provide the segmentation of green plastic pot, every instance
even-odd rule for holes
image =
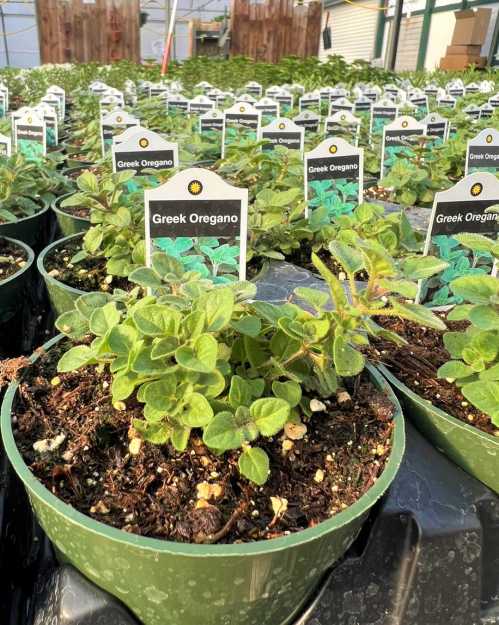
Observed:
[[[420,397],[398,379],[384,366],[380,364],[379,369],[393,387],[404,409],[404,413],[433,445],[468,473],[489,487],[495,492],[499,494],[499,439],[459,420]]]
[[[231,623],[239,625],[282,625],[292,621],[310,598],[329,567],[343,555],[357,535],[370,509],[394,480],[403,455],[405,439],[403,417],[399,405],[389,386],[378,372],[371,370],[373,381],[388,393],[397,406],[392,451],[384,471],[370,490],[349,508],[312,528],[285,537],[253,543],[222,545],[200,545],[177,543],[134,535],[105,525],[84,515],[58,499],[37,480],[25,464],[16,446],[11,427],[11,410],[18,384],[12,382],[7,391],[2,405],[1,422],[2,435],[6,452],[16,472],[24,483],[37,518],[54,545],[60,559],[73,565],[89,579],[121,600],[144,625],[219,625]],[[61,338],[57,337],[45,345],[46,350]]]
[[[68,168],[73,168],[80,167],[82,168],[92,166],[94,162],[86,160],[82,160],[75,158],[75,155],[81,154],[81,147],[72,145],[65,143],[61,143],[62,147],[66,155],[66,162]]]
[[[0,325],[8,322],[19,310],[22,306],[24,301],[24,293],[29,283],[32,268],[35,256],[33,251],[28,245],[21,241],[8,237],[3,237],[23,249],[27,256],[26,264],[14,274],[7,278],[0,281]]]
[[[45,260],[48,254],[56,247],[75,237],[81,237],[82,233],[78,233],[64,237],[58,240],[45,247],[38,256],[37,261],[37,268],[44,281],[53,310],[57,316],[65,312],[73,309],[75,300],[85,292],[81,290],[65,284],[54,277],[49,275],[45,267]]]
[[[73,194],[69,193],[55,199],[50,206],[55,213],[58,224],[63,236],[68,236],[79,233],[84,232],[90,228],[90,219],[88,218],[74,216],[60,208],[60,203],[66,198]]]
[[[24,217],[14,222],[0,223],[0,237],[9,237],[24,242],[30,247],[35,248],[46,244],[47,238],[49,210],[49,205],[44,203],[40,211],[31,216]]]

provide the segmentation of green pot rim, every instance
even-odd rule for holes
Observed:
[[[85,233],[77,233],[62,238],[55,241],[50,244],[43,249],[38,256],[36,262],[38,271],[45,281],[53,284],[60,288],[62,288],[78,296],[86,294],[88,291],[83,291],[74,287],[72,287],[49,275],[44,265],[44,262],[47,255],[54,248],[60,245],[64,242],[76,237],[82,237]]]
[[[131,534],[104,524],[85,515],[56,497],[34,476],[25,463],[16,445],[12,431],[11,408],[20,382],[12,382],[7,389],[1,408],[1,427],[2,437],[6,452],[14,469],[29,490],[55,512],[82,526],[88,531],[127,545],[152,551],[187,557],[240,557],[246,555],[263,555],[279,551],[317,539],[349,523],[369,510],[384,493],[393,481],[403,458],[405,447],[405,433],[404,420],[400,405],[391,387],[379,372],[372,365],[368,365],[369,372],[374,380],[384,388],[396,408],[390,455],[384,470],[370,489],[356,502],[345,510],[311,528],[283,537],[250,543],[223,545],[198,545],[168,541]],[[58,335],[43,345],[44,352],[62,339],[64,335]],[[38,359],[39,353],[35,352],[30,359],[32,363]]]
[[[421,397],[391,373],[385,365],[380,363],[376,365],[383,376],[387,379],[389,383],[398,388],[409,397],[427,410],[430,410],[453,426],[459,428],[487,441],[499,447],[499,438],[495,437],[447,413],[427,400]]]
[[[54,212],[63,216],[83,221],[90,223],[90,217],[83,217],[75,216],[63,210],[59,205],[60,202],[74,194],[74,192],[70,192],[63,195],[57,197],[53,200],[51,204],[51,208]]]
[[[32,267],[35,257],[34,252],[30,246],[23,242],[17,239],[5,236],[0,235],[0,238],[7,240],[17,245],[23,249],[27,253],[27,257],[26,265],[18,270],[17,272],[7,278],[0,281],[0,288],[12,281],[19,278],[22,274],[26,272]]]

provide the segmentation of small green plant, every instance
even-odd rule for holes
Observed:
[[[499,279],[491,275],[468,275],[457,278],[451,282],[450,287],[455,297],[467,303],[456,306],[448,315],[449,321],[467,321],[470,325],[463,331],[446,332],[443,337],[444,344],[452,359],[439,368],[438,377],[453,381],[459,386],[464,397],[478,409],[488,415],[495,426],[499,428]],[[480,235],[464,234],[455,236],[460,244],[471,249],[474,253],[483,252],[492,255],[497,261],[499,257],[499,243]]]
[[[346,179],[333,179],[329,180],[321,180],[311,181],[308,185],[310,191],[309,194],[308,206],[313,210],[322,206],[326,208],[330,219],[337,217],[344,214],[350,214],[358,202],[358,198],[359,186],[357,182],[349,181]]]
[[[77,178],[78,191],[61,202],[61,207],[79,206],[90,209],[91,228],[83,236],[83,248],[71,259],[71,263],[78,263],[90,256],[97,257],[105,257],[107,273],[116,276],[127,276],[131,271],[145,262],[144,217],[143,201],[141,192],[131,193],[127,192],[127,185],[134,177],[134,172],[127,171],[115,174],[105,174],[99,178],[91,172],[85,172]]]
[[[394,341],[402,339],[376,325],[374,316],[398,316],[438,329],[445,329],[443,322],[425,307],[399,300],[416,295],[416,285],[413,281],[442,269],[442,261],[428,257],[410,258],[397,265],[378,244],[358,242],[356,249],[335,241],[330,250],[347,274],[351,292],[349,301],[340,281],[314,255],[313,260],[329,287],[329,294],[308,288],[297,289],[296,294],[313,308],[314,314],[290,303],[278,306],[262,302],[249,303],[247,298],[255,296],[255,285],[239,282],[225,286],[214,286],[194,272],[185,273],[181,261],[161,253],[153,254],[151,268],[137,268],[130,276],[131,282],[154,289],[157,295],[139,298],[139,288],[128,294],[87,294],[77,300],[75,309],[60,316],[56,324],[61,332],[80,343],[62,354],[57,370],[62,373],[96,365],[99,371],[108,368],[113,377],[111,392],[115,409],[126,409],[126,400],[144,403],[143,416],[131,424],[140,437],[153,444],[171,444],[176,451],[186,450],[193,431],[202,436],[205,445],[218,455],[230,450],[241,450],[238,462],[241,474],[257,484],[264,484],[269,474],[269,458],[257,441],[280,434],[287,422],[299,423],[303,415],[311,415],[310,400],[334,396],[343,386],[342,378],[360,375],[367,361],[359,349],[369,344],[368,336],[383,336]],[[358,291],[354,275],[362,269],[370,274],[366,289]]]

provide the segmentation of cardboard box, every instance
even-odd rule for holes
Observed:
[[[455,12],[456,23],[455,24],[451,45],[483,45],[486,37],[490,20],[491,12],[491,8],[480,8],[475,10],[469,9]]]
[[[479,67],[485,67],[487,61],[487,57],[468,55],[460,55],[454,54],[441,58],[440,65],[439,64],[440,69],[449,70],[465,70],[469,65],[473,64]]]
[[[478,45],[448,45],[446,52],[446,56],[452,55],[456,55],[456,54],[460,55],[479,56],[481,51],[482,46]]]

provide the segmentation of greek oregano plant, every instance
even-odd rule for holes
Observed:
[[[457,278],[451,282],[450,287],[454,295],[462,298],[467,303],[456,306],[448,315],[449,321],[465,321],[469,323],[464,331],[446,332],[443,337],[444,344],[451,357],[450,361],[441,366],[438,371],[438,377],[443,378],[456,383],[464,396],[471,404],[489,416],[493,424],[499,428],[499,278],[491,275],[470,275]],[[499,262],[499,242],[477,234],[462,234],[454,236],[460,244],[476,252],[485,252],[490,254]]]
[[[128,296],[124,292],[88,294],[77,299],[75,309],[60,316],[56,324],[60,331],[79,343],[64,353],[58,364],[58,371],[62,373],[89,366],[112,373],[112,400],[116,409],[126,409],[126,401],[133,399],[144,404],[143,417],[132,422],[135,435],[153,444],[170,444],[178,452],[186,450],[193,432],[202,437],[207,447],[217,454],[240,449],[238,463],[241,474],[257,484],[264,484],[269,474],[269,457],[257,442],[279,434],[288,422],[299,425],[302,419],[311,416],[311,399],[332,397],[344,387],[344,378],[361,374],[366,361],[361,349],[369,344],[369,336],[383,336],[395,341],[403,340],[380,327],[372,318],[379,316],[398,316],[438,329],[445,329],[444,323],[427,308],[399,299],[415,296],[416,280],[442,270],[442,261],[429,257],[409,258],[398,264],[377,244],[357,241],[356,249],[338,241],[331,244],[331,251],[348,276],[350,294],[348,298],[342,284],[314,254],[313,261],[328,285],[329,292],[305,288],[296,289],[296,296],[307,302],[310,312],[291,302],[280,305],[247,301],[256,294],[254,285],[242,282],[216,287],[198,279],[194,271],[184,275],[179,260],[159,253],[153,255],[151,268],[139,268],[130,275],[130,281],[156,290],[156,294],[139,298],[141,289],[137,287]],[[370,274],[365,289],[358,290],[354,277],[361,268]]]

